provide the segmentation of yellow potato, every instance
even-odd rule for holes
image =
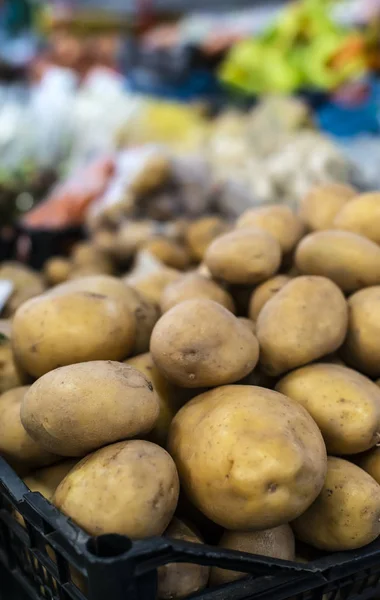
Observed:
[[[268,300],[269,300],[291,280],[290,276],[279,274],[269,279],[254,289],[251,296],[249,306],[249,316],[255,323],[261,310]]]
[[[89,267],[94,267],[105,274],[112,274],[114,269],[111,260],[93,244],[89,242],[81,242],[75,246],[71,255],[71,260],[74,268]]]
[[[298,402],[306,409],[316,422],[322,433],[328,452],[332,454],[355,454],[367,450],[380,441],[380,389],[369,379],[357,372],[340,365],[319,363],[307,366],[292,372],[279,381],[275,389]]]
[[[184,270],[189,266],[190,261],[190,257],[185,247],[172,240],[161,237],[157,237],[150,240],[143,245],[142,249],[149,252],[164,264],[175,269]]]
[[[249,209],[242,214],[236,224],[237,228],[241,228],[252,227],[261,229],[269,233],[279,242],[282,252],[285,254],[291,251],[302,237],[304,230],[304,226],[301,220],[292,211],[289,207],[281,204],[273,204],[273,205]]]
[[[357,464],[372,477],[380,485],[380,447],[377,446],[373,448],[359,457],[354,457],[358,459]]]
[[[185,300],[201,298],[212,300],[220,304],[232,312],[235,312],[234,302],[230,294],[215,282],[196,273],[189,273],[181,277],[166,287],[162,294],[160,304],[162,312],[166,312],[174,306]]]
[[[251,331],[224,307],[210,300],[199,299],[185,301],[166,312],[157,323],[152,333],[150,349],[154,361],[159,370],[173,383],[181,387],[195,388],[216,386],[237,381],[252,371],[258,360],[259,347],[256,338]]]
[[[218,546],[222,548],[285,560],[291,561],[295,560],[295,542],[292,530],[289,525],[285,524],[277,527],[260,531],[225,531]],[[213,567],[211,571],[210,585],[221,585],[246,577],[246,573]]]
[[[159,600],[175,600],[186,597],[202,590],[207,585],[210,571],[209,567],[199,565],[190,563],[171,563],[158,568],[157,573],[158,577],[157,590],[157,596]],[[165,537],[176,540],[194,543],[202,543],[200,537],[184,522],[176,518],[174,518],[165,532]]]
[[[249,328],[250,332],[251,331],[254,335],[256,331],[256,327],[255,322],[248,318],[242,317],[238,317],[239,322],[240,322]]]
[[[170,424],[173,418],[185,401],[180,389],[169,382],[160,372],[155,365],[153,361],[150,353],[144,353],[129,359],[125,363],[143,373],[152,384],[159,400],[159,414],[158,419],[151,432],[144,436],[149,440],[161,446],[165,447]]]
[[[357,195],[357,191],[349,185],[337,183],[326,183],[314,186],[304,198],[301,203],[299,211],[299,216],[310,230],[315,231],[330,229],[333,225],[334,218],[345,204]]]
[[[204,261],[206,265],[210,270],[212,276],[232,284],[246,285],[259,283],[271,277],[279,268],[281,261],[281,250],[278,241],[267,232],[256,228],[242,228],[223,235],[214,240],[208,248],[205,254]]]
[[[15,470],[20,473],[28,472],[31,469],[51,464],[58,461],[59,457],[49,452],[42,446],[33,439],[30,436],[24,428],[20,419],[20,406],[25,394],[28,390],[28,386],[24,386],[15,388],[6,392],[0,396],[0,453]]]
[[[364,287],[380,284],[380,247],[366,238],[351,232],[345,231],[327,230],[308,235],[298,245],[295,256],[295,263],[300,272],[305,274],[325,276],[333,281],[345,292],[352,292]]]
[[[39,295],[45,290],[45,286],[41,276],[26,266],[16,262],[3,262],[0,267],[0,279],[4,279],[10,281],[13,286],[13,291],[2,312],[2,317],[9,317],[13,315],[19,306],[29,299]]]
[[[358,195],[343,206],[336,216],[333,223],[334,228],[350,231],[354,232],[368,238],[378,244],[380,244],[380,191]]]
[[[10,320],[0,319],[0,393],[2,393],[13,388],[21,386],[23,385],[22,377],[17,368],[14,361],[10,340],[11,334],[11,324]]]
[[[60,484],[55,492],[54,503],[62,512],[71,518],[81,527],[91,535],[100,535],[110,533],[125,535],[133,539],[139,539],[163,534],[172,518],[178,501],[179,487],[178,476],[174,462],[168,453],[160,447],[148,441],[132,440],[109,445],[87,456],[70,472]]]
[[[199,219],[188,225],[186,233],[186,241],[194,260],[201,262],[207,248],[213,240],[227,231],[229,227],[224,220],[217,216],[207,216]]]
[[[72,264],[68,259],[61,257],[52,257],[45,263],[44,268],[44,275],[45,279],[49,285],[54,286],[62,283],[68,280],[72,269]]]
[[[219,387],[202,394],[185,405],[173,419],[169,434],[168,448],[176,463],[184,491],[192,502],[209,518],[227,529],[238,530],[261,530],[287,523],[304,512],[321,491],[326,471],[326,451],[322,436],[317,426],[305,409],[297,403],[276,392],[253,386],[232,385]]]
[[[18,309],[13,319],[12,344],[15,359],[22,369],[34,377],[38,377],[60,366],[94,360],[124,360],[131,352],[135,343],[136,331],[136,323],[133,314],[128,310],[124,298],[98,293],[82,291],[67,291],[67,293],[49,293],[30,300]]]
[[[314,276],[304,276],[296,278],[289,282],[270,300],[265,304],[258,317],[256,328],[257,335],[260,346],[260,363],[264,371],[271,375],[277,375],[311,362],[338,349],[344,341],[347,329],[347,304],[341,291],[333,282],[326,278]]]
[[[329,457],[327,475],[323,488],[319,496],[306,512],[293,522],[293,528],[297,537],[301,540],[321,550],[338,551],[360,548],[373,541],[380,535],[380,487],[372,477],[359,467],[347,461],[340,458]]]
[[[182,273],[176,270],[165,267],[142,277],[135,281],[130,282],[131,287],[135,288],[147,301],[160,305],[161,297],[166,287],[170,284],[176,281],[181,277]]]
[[[342,356],[345,362],[356,369],[371,377],[380,377],[380,286],[375,286],[355,292],[348,300],[349,314],[348,329],[346,338],[342,350]]]
[[[109,361],[91,361],[59,368],[44,375],[33,384],[25,395],[21,407],[21,420],[28,433],[46,449],[62,456],[82,456],[100,447],[117,441],[134,437],[151,431],[157,421],[159,413],[159,401],[151,383],[140,371],[121,363]]]
[[[64,478],[74,467],[79,462],[75,459],[70,459],[48,467],[42,468],[33,472],[24,478],[24,482],[32,492],[38,492],[46,498],[47,500],[52,501],[56,490],[58,486]]]

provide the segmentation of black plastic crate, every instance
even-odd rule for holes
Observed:
[[[117,535],[89,536],[63,515],[38,493],[29,492],[25,485],[4,460],[0,458],[0,561],[11,575],[15,585],[20,584],[29,599],[37,600],[152,600],[156,598],[157,567],[171,562],[187,562],[216,566],[250,573],[245,579],[217,588],[209,588],[191,597],[203,600],[372,600],[380,597],[380,540],[361,550],[335,554],[307,564],[277,560],[190,543],[158,538],[132,542],[126,537]],[[0,583],[0,600],[10,600],[11,596],[5,596],[7,582],[1,578]],[[21,600],[18,594],[14,599]]]

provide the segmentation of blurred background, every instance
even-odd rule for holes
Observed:
[[[101,214],[111,228],[131,216],[142,214],[162,223],[181,213],[194,215],[217,211],[231,218],[249,206],[279,201],[294,206],[312,184],[322,182],[353,183],[361,189],[380,189],[380,0],[136,0],[56,0],[0,0],[0,249],[2,259],[16,256],[40,267],[44,258],[30,246],[55,244],[59,233],[91,228]],[[35,232],[46,234],[39,243],[33,237]]]

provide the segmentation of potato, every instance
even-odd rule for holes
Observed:
[[[321,550],[338,551],[360,548],[373,541],[380,535],[380,487],[372,477],[359,467],[341,458],[329,457],[327,475],[320,495],[304,514],[294,521],[293,528],[297,537],[301,540]]]
[[[380,371],[380,286],[375,286],[355,292],[348,300],[349,314],[348,329],[346,339],[341,351],[342,356],[345,362],[356,369],[371,377],[380,377]]]
[[[260,363],[264,371],[271,375],[277,375],[311,362],[338,349],[343,342],[346,334],[348,317],[347,304],[341,291],[333,282],[326,278],[314,276],[304,276],[296,278],[289,282],[270,300],[266,303],[258,316],[256,330],[260,348]]]
[[[184,598],[203,589],[207,585],[211,568],[191,563],[171,563],[158,568],[157,572],[158,578],[157,587],[158,585],[157,596],[159,600],[172,600]],[[174,518],[165,532],[165,537],[176,540],[195,543],[203,543],[200,538],[189,526],[179,519]]]
[[[289,525],[285,524],[277,527],[260,531],[225,531],[219,544],[219,547],[226,549],[249,553],[257,555],[291,561],[295,560],[295,542],[293,532]],[[211,577],[210,581],[211,585],[221,585],[246,577],[246,573],[213,567],[211,571]]]
[[[299,212],[299,216],[310,230],[315,231],[330,229],[333,225],[334,218],[345,204],[357,195],[357,191],[352,187],[348,185],[339,183],[324,183],[315,185],[304,198],[300,205]]]
[[[163,267],[158,270],[145,276],[140,277],[137,279],[125,280],[129,285],[139,292],[140,295],[150,302],[160,305],[161,297],[166,287],[170,284],[176,281],[181,277],[182,273],[176,270],[167,267]]]
[[[212,242],[205,253],[204,262],[210,270],[212,276],[232,284],[256,284],[269,278],[278,270],[281,260],[281,250],[278,241],[268,233],[257,228],[243,228],[223,235]]]
[[[279,381],[276,386],[276,390],[298,402],[306,409],[320,428],[328,453],[342,455],[360,453],[374,446],[380,439],[380,390],[373,382],[357,372],[340,365],[319,363],[304,367],[292,372]]]
[[[333,223],[333,228],[354,232],[365,237],[380,245],[380,192],[373,192],[359,195],[347,202],[337,214]]]
[[[225,308],[211,300],[197,299],[183,302],[166,312],[157,323],[152,333],[150,349],[154,361],[159,370],[173,383],[181,387],[194,388],[221,385],[239,380],[250,372],[257,364],[259,349],[257,340],[250,330]]]
[[[207,216],[199,219],[188,225],[188,226],[185,238],[191,252],[193,259],[199,262],[203,259],[206,250],[212,241],[219,236],[225,233],[229,229],[228,225],[224,220],[217,216]]]
[[[44,275],[45,279],[50,286],[54,286],[62,283],[68,280],[72,269],[72,264],[68,259],[61,257],[53,257],[46,261],[44,268]]]
[[[231,385],[217,388],[204,393],[183,406],[172,421],[169,434],[168,448],[176,463],[184,491],[192,502],[209,518],[227,529],[238,530],[261,530],[284,524],[302,514],[315,499],[321,490],[326,472],[326,451],[322,436],[316,424],[303,407],[279,393],[254,386]]]
[[[56,287],[51,293],[57,294],[72,291],[91,292],[97,294],[104,294],[107,296],[113,296],[118,300],[123,300],[127,309],[135,317],[136,327],[135,341],[131,353],[138,354],[149,350],[149,343],[152,330],[159,317],[159,310],[156,304],[149,301],[140,294],[133,288],[117,278],[106,275],[95,275],[82,278],[76,281],[71,281],[61,286]]]
[[[28,433],[46,449],[62,456],[80,457],[107,444],[149,432],[154,426],[159,416],[159,401],[151,383],[141,372],[127,365],[109,361],[91,361],[59,368],[46,374],[35,382],[24,396],[21,408],[21,420]]]
[[[144,353],[129,359],[124,363],[143,373],[152,384],[159,400],[159,416],[151,432],[144,436],[151,441],[165,447],[170,424],[174,416],[185,401],[179,389],[168,381],[160,372],[155,365],[153,361],[150,353]]]
[[[372,477],[380,485],[380,447],[376,447],[372,448],[367,452],[355,458],[358,465]]]
[[[71,260],[74,268],[89,267],[94,267],[104,274],[112,274],[114,270],[113,265],[111,260],[93,244],[89,242],[81,242],[75,246],[71,255]]]
[[[257,287],[252,293],[249,304],[249,316],[252,321],[256,322],[259,314],[265,303],[269,300],[288,283],[292,279],[288,276],[279,274],[269,279]]]
[[[15,470],[21,474],[35,468],[51,464],[58,461],[59,457],[49,452],[33,439],[30,436],[24,428],[20,419],[20,406],[25,394],[28,390],[28,386],[24,386],[15,388],[6,392],[0,396],[0,453]]]
[[[13,320],[12,345],[15,359],[22,369],[34,377],[38,377],[60,366],[94,360],[123,360],[130,354],[135,343],[136,333],[136,323],[133,314],[129,311],[124,298],[111,294],[67,290],[67,292],[52,292],[30,300],[18,309]]]
[[[295,263],[300,272],[305,274],[325,276],[333,281],[345,292],[349,293],[368,286],[380,284],[380,247],[366,238],[351,232],[328,230],[307,235],[298,245],[295,256]]]
[[[17,368],[14,361],[10,340],[11,334],[11,321],[0,319],[0,393],[2,393],[13,388],[19,387],[23,385],[22,377]]]
[[[250,331],[254,334],[255,334],[256,330],[255,322],[250,319],[242,317],[238,317],[239,322],[240,322],[250,329]]]
[[[62,512],[71,518],[81,527],[91,535],[100,535],[110,533],[125,535],[133,539],[139,539],[162,534],[171,520],[177,504],[179,491],[178,475],[173,460],[165,450],[151,442],[138,440],[129,440],[107,446],[85,457],[62,481],[55,492],[54,503]]]
[[[156,224],[152,221],[128,221],[122,225],[114,237],[113,255],[120,260],[128,260],[150,239],[157,234],[157,229]]]
[[[201,298],[212,300],[220,304],[232,312],[235,312],[234,302],[230,294],[215,282],[196,273],[189,273],[181,277],[166,287],[162,294],[160,303],[161,311],[164,313],[174,306],[185,300]]]
[[[285,255],[292,250],[301,238],[304,231],[304,227],[302,221],[293,213],[289,207],[281,204],[275,204],[273,205],[249,209],[241,215],[236,224],[237,228],[241,228],[252,227],[261,229],[269,233],[279,242],[282,251]]]
[[[143,245],[142,249],[151,253],[164,264],[170,267],[181,270],[186,269],[189,265],[190,261],[190,257],[185,247],[172,240],[161,237],[157,237],[150,240]]]
[[[39,295],[44,291],[45,287],[41,276],[26,266],[16,262],[3,262],[0,267],[0,279],[9,280],[13,285],[13,291],[2,312],[2,317],[9,317],[13,315],[19,306],[29,299]]]
[[[68,459],[51,466],[40,469],[31,473],[24,478],[24,482],[32,492],[38,492],[51,502],[53,500],[54,494],[58,486],[64,478],[74,467],[79,462],[75,459]]]

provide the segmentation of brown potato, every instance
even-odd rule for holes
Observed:
[[[141,372],[127,365],[110,361],[91,361],[59,368],[44,375],[33,384],[23,398],[21,409],[21,420],[28,433],[46,449],[62,456],[80,457],[100,447],[117,441],[134,437],[151,431],[157,421],[159,413],[159,401],[151,383]]]
[[[285,255],[292,250],[301,238],[304,232],[304,226],[301,220],[292,211],[288,206],[281,204],[274,204],[272,205],[249,209],[241,215],[236,224],[237,228],[241,228],[252,227],[261,229],[269,233],[279,242],[282,251]]]
[[[72,269],[72,264],[68,259],[61,257],[52,257],[45,263],[44,268],[44,275],[45,279],[50,286],[54,286],[62,283],[68,280]]]
[[[268,300],[269,300],[288,283],[291,279],[289,276],[280,274],[269,279],[254,289],[251,296],[249,306],[249,316],[252,321],[256,322],[256,321],[261,310]]]
[[[265,304],[258,317],[256,329],[260,347],[260,363],[264,371],[271,375],[278,375],[313,361],[338,349],[343,342],[346,334],[348,317],[347,304],[341,291],[333,282],[326,278],[314,276],[304,276],[296,278],[289,282],[270,300]]]
[[[152,430],[143,437],[165,448],[169,429],[172,420],[185,401],[180,389],[169,382],[160,372],[155,365],[153,361],[150,353],[144,353],[129,359],[125,363],[143,373],[152,384],[159,400],[159,414],[158,419]]]
[[[13,316],[18,307],[31,298],[39,295],[45,290],[45,286],[41,276],[26,266],[16,262],[3,262],[0,267],[0,279],[9,280],[13,285],[13,291],[2,312],[2,317],[8,317]]]
[[[217,216],[207,216],[199,219],[188,225],[186,233],[186,241],[192,255],[193,259],[199,262],[203,259],[206,250],[212,241],[219,236],[225,233],[230,228],[224,220]]]
[[[343,206],[334,219],[333,226],[335,228],[354,232],[367,238],[380,245],[380,192],[373,192],[358,195]]]
[[[159,600],[175,600],[183,598],[200,591],[206,587],[211,569],[208,567],[190,563],[171,563],[158,568],[157,572],[158,578],[158,584],[157,596]],[[174,518],[165,532],[165,537],[186,542],[199,543],[203,543],[200,538],[189,526],[179,519]]]
[[[339,183],[326,183],[314,186],[304,198],[300,205],[299,216],[310,230],[315,231],[330,229],[333,225],[334,218],[345,204],[357,195],[357,191],[352,187],[348,185]]]
[[[344,361],[349,365],[371,377],[380,377],[380,286],[375,286],[355,292],[348,300],[349,314],[348,329],[346,339],[341,351]]]
[[[178,475],[173,460],[165,450],[151,442],[138,440],[130,440],[110,445],[87,456],[70,472],[60,484],[55,492],[54,503],[62,512],[71,518],[81,527],[91,535],[99,535],[109,533],[125,535],[133,539],[139,539],[163,534],[173,516],[178,501],[179,487]],[[103,484],[106,473],[107,485]]]
[[[33,439],[30,436],[24,428],[20,419],[20,406],[25,394],[28,390],[28,386],[24,386],[15,388],[6,392],[0,396],[0,455],[4,457],[7,461],[18,473],[22,474],[36,468],[51,464],[58,461],[59,457],[49,452],[42,446]]]
[[[54,494],[58,486],[64,478],[74,467],[79,462],[75,459],[72,459],[63,461],[51,466],[40,469],[31,473],[24,478],[24,482],[32,492],[38,492],[51,502],[53,500]]]
[[[142,249],[151,253],[164,264],[175,269],[184,270],[190,265],[190,257],[185,247],[172,240],[162,237],[156,237],[146,242],[142,247]]]
[[[160,306],[163,313],[167,311],[174,306],[186,300],[193,299],[203,298],[211,300],[220,304],[229,310],[234,313],[235,309],[233,300],[230,294],[215,282],[196,273],[190,273],[181,277],[177,280],[167,286],[163,292],[161,298]]]
[[[59,292],[52,292],[30,300],[18,309],[13,319],[12,346],[16,362],[25,371],[36,378],[60,366],[94,360],[123,360],[132,352],[136,336],[136,324],[134,316],[128,309],[124,296],[120,297],[110,293],[109,295],[84,291]]]
[[[225,308],[210,300],[199,299],[185,301],[171,309],[160,318],[152,333],[150,350],[154,361],[160,371],[173,383],[182,387],[194,388],[221,385],[239,380],[250,372],[257,363],[259,350],[257,340],[250,330]]]
[[[357,372],[340,365],[319,363],[307,366],[292,372],[279,381],[275,389],[298,402],[310,413],[320,429],[329,453],[341,455],[364,452],[380,441],[380,390],[373,382]]]
[[[333,281],[345,292],[352,292],[364,287],[380,284],[380,247],[365,237],[347,231],[327,230],[308,235],[298,245],[295,256],[295,263],[300,272],[305,274],[325,276]]]
[[[257,555],[291,561],[295,560],[295,542],[292,530],[288,524],[284,524],[277,527],[260,531],[225,531],[219,544],[219,547],[226,549],[249,553]],[[213,567],[211,571],[211,576],[210,581],[211,585],[221,585],[246,577],[246,573]]]
[[[235,530],[261,530],[284,524],[302,514],[318,495],[322,487],[326,471],[326,451],[322,436],[317,426],[305,409],[297,403],[276,392],[253,386],[232,385],[219,387],[202,394],[182,407],[172,421],[169,434],[168,448],[176,463],[184,491],[192,502],[208,517],[225,528]]]
[[[372,477],[359,467],[347,461],[340,458],[329,457],[327,475],[320,495],[304,514],[294,521],[293,528],[297,537],[301,540],[321,550],[338,551],[360,548],[373,541],[380,535],[380,487]]]
[[[278,241],[268,233],[257,228],[242,228],[223,235],[212,242],[205,253],[204,262],[210,270],[212,276],[232,284],[246,285],[259,283],[271,277],[279,268],[281,261],[281,250]]]

